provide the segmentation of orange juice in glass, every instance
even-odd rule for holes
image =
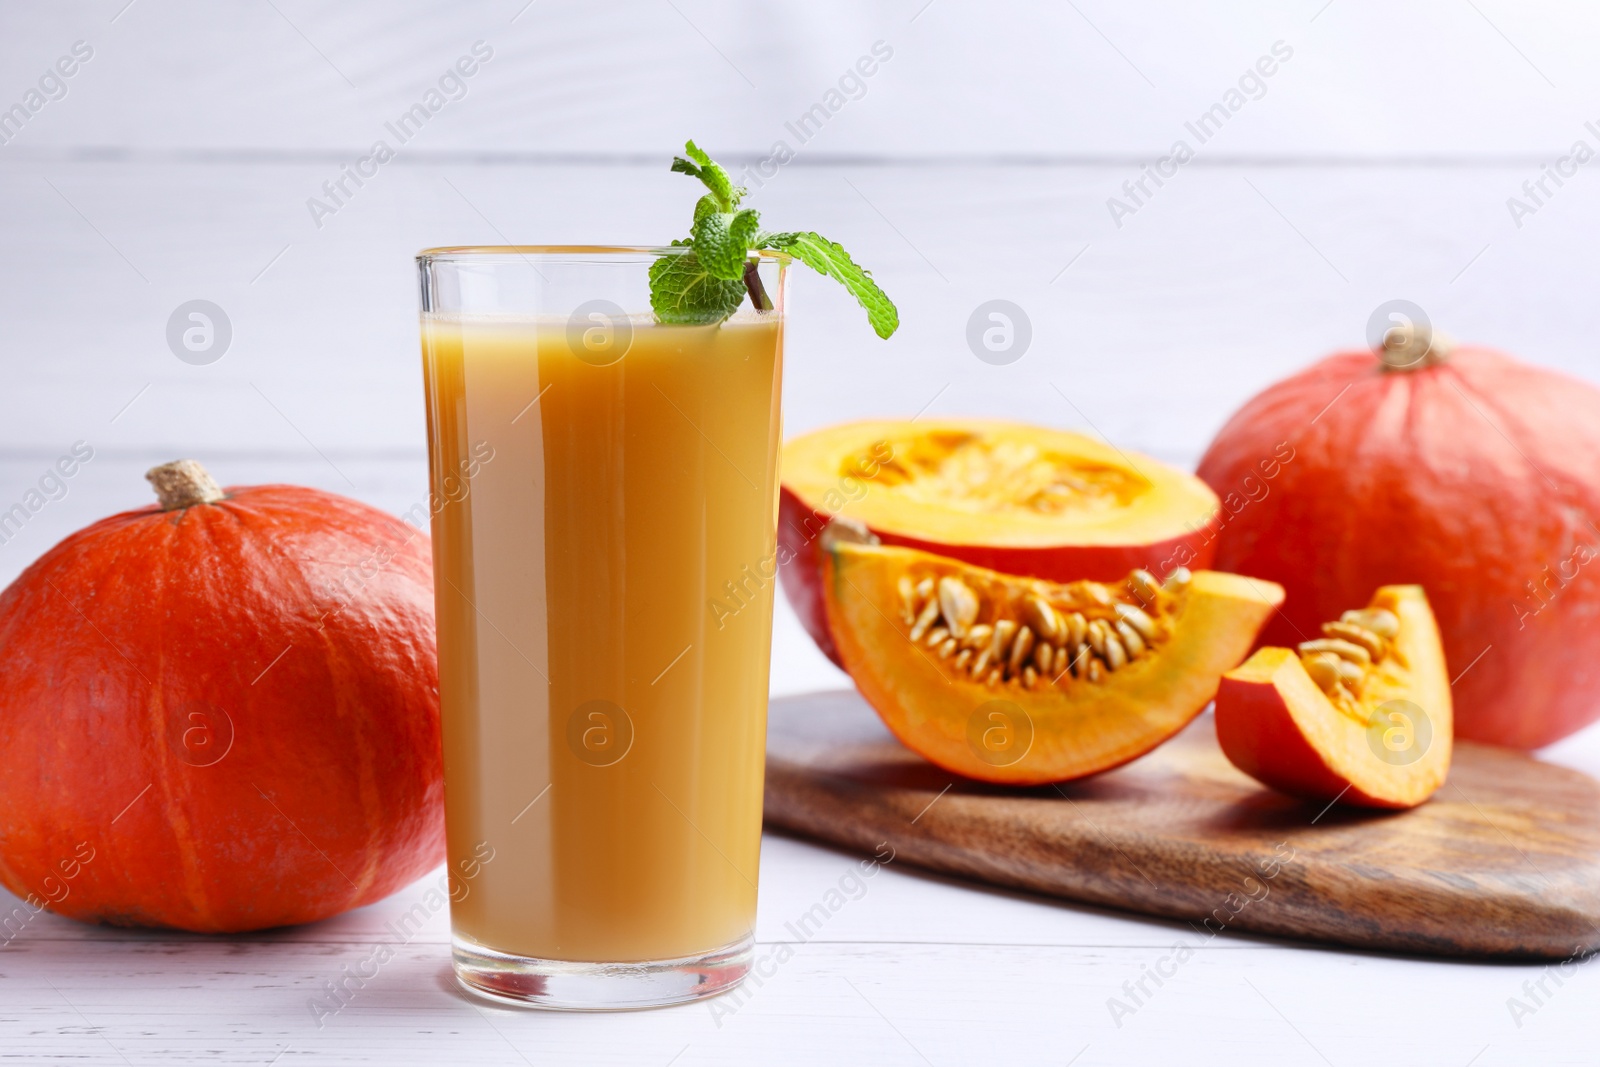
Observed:
[[[771,309],[744,307],[718,326],[662,325],[649,314],[648,268],[682,248],[439,248],[419,255],[450,867],[475,873],[453,893],[454,963],[460,981],[478,994],[550,1008],[626,1008],[672,1003],[721,992],[741,980],[750,964],[756,904],[773,589],[774,571],[786,256],[764,253],[753,259]]]

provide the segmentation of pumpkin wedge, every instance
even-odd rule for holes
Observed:
[[[1163,583],[1141,569],[1119,582],[1079,581],[1063,584],[1009,575],[914,549],[880,545],[859,526],[853,532],[836,519],[823,539],[826,612],[844,664],[863,695],[901,742],[952,773],[995,783],[1034,785],[1083,777],[1131,761],[1174,735],[1211,701],[1223,672],[1240,662],[1283,597],[1280,586],[1233,575],[1177,568]]]
[[[1222,749],[1236,766],[1272,788],[1311,799],[1382,808],[1408,808],[1424,802],[1444,781],[1450,764],[1453,734],[1451,687],[1439,633],[1423,588],[1411,585],[1379,587],[1367,608],[1345,612],[1339,621],[1323,623],[1323,637],[1302,642],[1297,649],[1261,648],[1244,665],[1224,676],[1216,702],[1216,726]]]

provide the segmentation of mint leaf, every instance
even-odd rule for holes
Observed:
[[[788,252],[803,263],[822,274],[842,283],[866,311],[870,322],[879,337],[886,339],[894,333],[899,323],[897,308],[871,277],[869,272],[854,263],[842,247],[814,232],[761,234],[757,239],[758,247]]]
[[[652,264],[649,271],[652,309],[662,323],[674,325],[708,325],[720,323],[732,315],[745,295],[745,287],[740,280],[728,280],[714,276],[700,260],[697,247],[686,252],[663,255]]]
[[[857,265],[841,246],[811,231],[760,233],[758,212],[738,207],[747,190],[734,185],[727,172],[691,140],[685,146],[687,157],[675,157],[670,170],[697,178],[709,191],[695,203],[690,239],[672,244],[691,247],[692,251],[662,255],[649,269],[652,308],[662,324],[719,324],[735,312],[747,292],[759,311],[772,308],[749,253],[767,249],[786,252],[820,273],[842,283],[866,311],[872,327],[881,338],[889,338],[899,326],[898,310],[866,270]]]
[[[695,163],[682,157],[674,157],[670,170],[675,173],[683,173],[704,181],[700,167]]]
[[[725,280],[737,280],[742,278],[752,239],[759,228],[758,213],[752,209],[744,209],[734,213],[709,213],[702,215],[698,212],[692,235],[697,258],[713,276]]]
[[[694,212],[694,226],[698,226],[703,218],[708,215],[723,213],[722,204],[713,195],[708,193],[697,200]]]
[[[716,198],[721,211],[730,212],[736,208],[745,191],[742,187],[735,187],[724,169],[691,141],[686,143],[686,150],[691,158],[675,157],[671,168],[673,172],[688,174],[700,180]]]

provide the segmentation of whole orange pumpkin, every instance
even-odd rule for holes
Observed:
[[[1521,747],[1538,747],[1562,737],[1600,717],[1600,390],[1571,377],[1525,364],[1503,354],[1394,330],[1382,350],[1337,353],[1260,393],[1230,419],[1203,458],[1198,473],[1224,500],[1224,524],[1218,536],[1216,567],[1277,581],[1289,591],[1283,612],[1263,634],[1264,645],[1289,645],[1318,635],[1318,624],[1386,584],[1422,584],[1436,614],[1452,679],[1457,736]],[[1258,462],[1286,444],[1292,456],[1270,484],[1259,478]]]
[[[433,868],[443,857],[442,785],[430,557],[427,538],[393,516],[336,495],[283,484],[220,490],[199,465],[183,460],[151,471],[162,505],[112,516],[69,537],[29,567],[0,597],[0,882],[27,902],[80,920],[214,932],[243,931],[315,920],[379,899]]]

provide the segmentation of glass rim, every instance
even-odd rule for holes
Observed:
[[[440,261],[478,259],[490,260],[500,257],[534,258],[542,261],[581,260],[590,257],[615,257],[620,260],[631,258],[644,259],[683,254],[692,250],[691,246],[617,245],[462,245],[426,248],[415,254],[418,264]],[[792,262],[793,257],[785,252],[774,250],[759,250],[752,253],[760,260],[775,262],[781,266]]]

